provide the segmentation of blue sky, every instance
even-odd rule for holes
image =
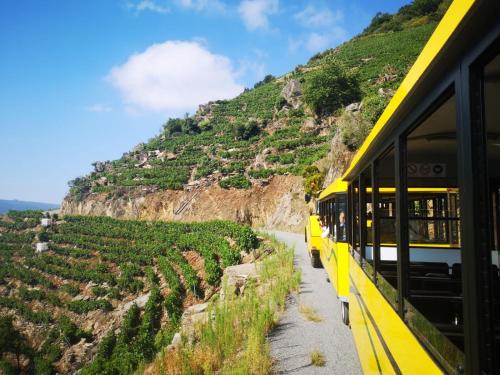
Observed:
[[[401,0],[88,0],[73,1],[1,0],[0,9],[0,198],[52,202],[59,203],[67,192],[67,181],[90,172],[92,161],[115,159],[138,143],[155,135],[167,118],[194,112],[198,104],[214,99],[234,97],[245,87],[250,87],[267,74],[280,75],[307,61],[314,53],[337,45],[362,31],[377,11],[394,12],[409,1]]]

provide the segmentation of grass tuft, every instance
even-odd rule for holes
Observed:
[[[315,309],[309,306],[300,303],[299,307],[299,311],[303,316],[305,319],[314,322],[319,322],[323,320],[321,316],[317,313]]]
[[[314,350],[310,355],[311,363],[313,366],[320,367],[324,367],[326,362],[325,359],[325,357],[323,353],[317,350]]]
[[[208,312],[212,319],[197,326],[193,340],[184,340],[179,348],[173,351],[165,351],[156,359],[149,374],[175,375],[180,374],[251,374],[258,375],[271,373],[272,363],[267,334],[276,324],[280,312],[285,308],[286,298],[291,290],[298,290],[300,283],[300,274],[295,271],[293,264],[294,255],[293,250],[280,243],[275,239],[267,237],[275,251],[259,264],[260,281],[248,284],[243,296],[234,296],[230,293],[224,293],[226,298],[213,303]],[[225,282],[223,288],[227,287]]]

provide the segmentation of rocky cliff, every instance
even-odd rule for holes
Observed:
[[[109,199],[107,193],[93,194],[80,202],[67,198],[63,203],[61,208],[62,214],[101,215],[127,219],[162,220],[197,221],[211,219],[227,219],[242,223],[246,223],[254,226],[296,231],[302,231],[309,209],[304,202],[304,194],[302,178],[290,175],[274,176],[245,190],[241,189],[224,189],[215,184],[190,190],[167,190],[145,193],[140,189],[129,192],[126,196]]]

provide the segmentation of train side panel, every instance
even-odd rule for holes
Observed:
[[[323,265],[335,290],[338,297],[343,301],[347,302],[349,294],[349,280],[348,276],[349,270],[349,262],[348,243],[336,243],[330,238],[322,239],[322,244],[320,254]]]
[[[395,311],[349,253],[349,264],[350,292],[349,299],[350,323],[359,357],[364,373],[395,374],[439,374],[443,373]]]
[[[321,230],[319,223],[319,215],[310,215],[307,223],[306,230],[306,235],[307,247],[310,254],[314,251],[320,251],[322,245]]]

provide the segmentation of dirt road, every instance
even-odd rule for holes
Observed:
[[[271,354],[275,361],[276,372],[280,374],[361,374],[362,372],[351,332],[349,328],[342,323],[340,305],[331,284],[327,280],[325,269],[315,269],[311,267],[303,235],[281,232],[271,231],[277,238],[288,245],[295,248],[295,257],[296,267],[300,268],[302,273],[302,280],[300,294],[291,296],[285,312],[279,324],[269,337],[271,349]],[[311,364],[311,355],[312,351],[319,351],[324,355],[325,363],[324,367],[316,367]],[[314,310],[321,321],[315,322],[307,319],[303,310]]]

